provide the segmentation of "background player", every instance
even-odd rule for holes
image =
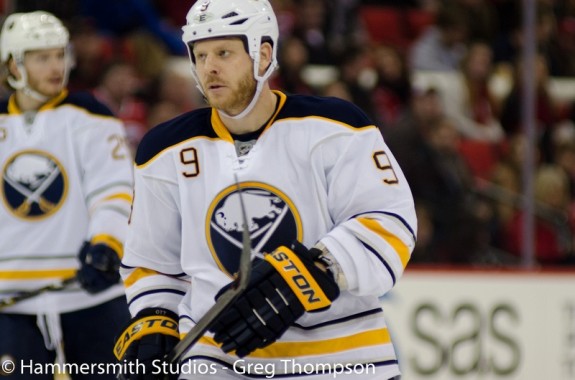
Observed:
[[[152,129],[143,140],[137,152],[133,211],[121,270],[133,319],[114,348],[118,359],[146,363],[151,371],[153,359],[163,358],[179,340],[175,325],[185,334],[213,304],[215,299],[234,280],[241,248],[242,216],[234,175],[238,177],[246,209],[254,253],[253,272],[248,290],[212,325],[211,331],[183,356],[189,372],[179,378],[244,378],[243,374],[263,375],[254,365],[290,379],[312,374],[314,379],[334,378],[328,369],[343,365],[353,370],[337,378],[388,379],[400,375],[397,360],[378,297],[390,290],[402,275],[416,240],[416,220],[411,192],[399,166],[374,125],[357,106],[338,99],[289,95],[269,89],[268,80],[277,66],[278,25],[268,0],[198,0],[188,13],[183,38],[189,49],[193,75],[211,107],[187,113]],[[129,378],[147,378],[139,374]]]
[[[14,90],[8,101],[0,103],[0,165],[1,171],[0,206],[0,288],[5,296],[38,288],[78,274],[79,284],[59,292],[45,293],[0,311],[0,357],[12,359],[18,366],[10,378],[28,379],[32,376],[19,370],[20,359],[39,364],[65,360],[71,363],[99,363],[114,362],[110,350],[117,330],[129,317],[118,271],[131,199],[133,179],[131,159],[124,143],[125,134],[121,123],[101,104],[88,94],[69,94],[66,85],[72,60],[68,47],[69,33],[60,20],[46,12],[9,14],[3,25],[0,37],[0,56],[6,75],[6,84]],[[72,377],[76,379],[89,379],[97,377],[93,374]],[[52,375],[33,374],[34,378],[53,379]],[[107,378],[99,373],[98,379]]]

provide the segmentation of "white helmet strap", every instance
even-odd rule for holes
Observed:
[[[23,64],[20,59],[20,61],[16,61],[16,65],[21,75],[20,79],[16,79],[13,75],[8,75],[7,82],[16,90],[21,90],[25,95],[30,97],[38,101],[42,102],[46,102],[50,98],[41,94],[30,87],[29,87],[28,83],[26,70]]]
[[[277,65],[274,59],[272,61],[263,75],[259,75],[259,69],[260,57],[258,53],[253,59],[254,71],[254,78],[257,84],[255,93],[247,107],[240,113],[234,116],[229,115],[222,111],[217,111],[227,117],[235,120],[240,119],[244,117],[251,112],[258,100],[260,96],[265,82],[271,75],[275,69],[276,65]]]
[[[256,90],[252,99],[248,105],[243,111],[238,114],[234,116],[228,114],[223,111],[218,110],[218,113],[225,115],[227,117],[235,120],[240,119],[244,117],[250,112],[251,112],[260,97],[263,86],[264,80],[260,78],[261,79],[256,79],[257,83],[256,88]]]

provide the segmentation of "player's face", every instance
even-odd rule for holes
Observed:
[[[197,42],[194,46],[193,52],[195,60],[197,74],[205,95],[210,105],[230,115],[237,115],[246,108],[255,94],[256,83],[253,74],[253,62],[245,50],[243,43],[239,38],[227,38],[225,39],[214,39]]]
[[[27,79],[29,87],[41,94],[50,97],[58,95],[62,90],[64,86],[66,71],[65,48],[53,48],[40,50],[30,51],[25,54],[24,63],[28,78]]]

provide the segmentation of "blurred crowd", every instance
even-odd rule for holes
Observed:
[[[522,116],[522,59],[523,43],[521,0],[271,0],[281,29],[278,49],[280,67],[272,81],[273,87],[288,92],[340,97],[354,102],[374,120],[399,162],[411,186],[416,201],[419,235],[412,262],[433,264],[520,265],[523,240],[522,169],[527,145]],[[186,48],[180,39],[182,25],[193,0],[0,0],[4,13],[45,9],[62,18],[70,28],[76,60],[68,88],[91,91],[125,122],[131,144],[134,149],[145,132],[162,121],[205,104],[190,75]],[[575,0],[536,0],[536,29],[537,56],[532,77],[536,84],[536,132],[534,181],[536,261],[542,265],[574,265],[575,257]],[[572,84],[566,95],[555,90],[557,83]]]

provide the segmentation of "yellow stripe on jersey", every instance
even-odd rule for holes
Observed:
[[[127,278],[124,282],[124,286],[129,287],[141,279],[149,276],[158,275],[159,273],[153,270],[139,267],[139,268],[134,269],[133,271]]]
[[[123,244],[113,236],[105,234],[100,234],[92,237],[90,242],[92,245],[99,244],[104,244],[108,246],[114,250],[119,257],[119,258],[123,258]]]
[[[362,332],[353,335],[342,337],[316,341],[296,342],[276,342],[262,349],[258,349],[251,353],[248,357],[259,358],[266,358],[271,359],[275,358],[296,357],[301,357],[315,355],[321,355],[332,354],[345,351],[372,346],[391,344],[391,338],[387,328],[378,329]],[[201,343],[214,346],[220,346],[210,337],[203,336],[199,341]]]
[[[171,145],[162,150],[157,153],[151,158],[145,162],[141,164],[135,164],[134,167],[136,169],[143,169],[147,167],[152,164],[155,160],[165,152],[167,152],[176,148],[179,146],[186,144],[194,140],[206,140],[215,142],[223,140],[220,138],[213,138],[205,136],[197,136],[178,142],[177,144]]]
[[[337,124],[350,130],[354,132],[361,132],[367,130],[374,129],[378,130],[378,127],[374,125],[368,125],[360,127],[355,127],[351,125],[338,120],[325,117],[321,116],[317,116],[313,116],[297,117],[291,117],[283,118],[277,122],[290,121],[302,121],[306,120],[313,119],[319,120],[324,122],[328,122],[332,124]]]
[[[114,194],[107,196],[108,197],[104,198],[104,201],[120,199],[120,200],[124,200],[131,204],[132,202],[132,198],[131,194],[125,193],[116,193],[118,194]]]
[[[66,278],[74,276],[76,273],[76,269],[55,269],[51,270],[21,270],[23,271],[16,270],[4,271],[0,271],[0,280],[8,280],[12,281],[25,280],[39,280],[57,278]]]
[[[360,223],[373,232],[379,235],[391,245],[397,253],[401,261],[404,269],[405,268],[410,258],[410,249],[403,241],[393,234],[385,229],[382,225],[375,220],[366,218],[356,218]]]

